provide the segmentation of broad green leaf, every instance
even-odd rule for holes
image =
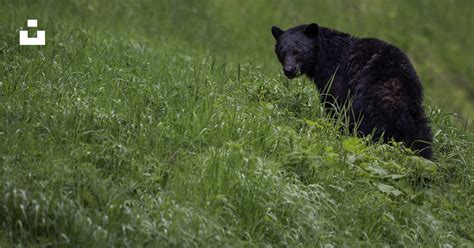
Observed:
[[[395,196],[402,194],[402,192],[393,187],[393,186],[380,183],[377,186],[379,190],[385,193],[391,194]]]

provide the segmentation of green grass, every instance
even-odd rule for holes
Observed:
[[[291,1],[159,1],[2,1],[0,5],[0,242],[0,246],[75,246],[86,247],[125,246],[178,247],[346,246],[435,246],[471,247],[474,243],[474,166],[474,136],[452,112],[473,117],[472,24],[472,1],[435,2],[429,1],[301,1],[297,4]],[[322,109],[315,86],[305,79],[290,81],[283,77],[273,51],[273,41],[269,29],[272,24],[288,26],[313,21],[359,35],[383,38],[401,47],[412,58],[426,88],[426,109],[433,126],[435,162],[430,162],[419,158],[398,144],[374,144],[341,132],[345,123],[327,117]],[[39,27],[47,30],[47,45],[43,47],[18,47],[18,31],[28,18],[39,18]]]

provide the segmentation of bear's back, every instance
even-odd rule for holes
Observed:
[[[356,82],[366,82],[370,85],[364,85],[367,87],[378,84],[383,84],[384,82],[396,80],[400,83],[399,87],[405,91],[409,92],[416,98],[421,97],[422,88],[414,67],[405,53],[397,47],[387,42],[373,38],[359,38],[354,42],[350,50],[346,59],[345,67],[349,84]]]

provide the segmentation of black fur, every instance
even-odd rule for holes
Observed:
[[[380,40],[372,38],[357,38],[345,33],[319,26],[315,23],[307,25],[300,25],[284,31],[277,27],[272,27],[272,33],[276,40],[275,51],[283,67],[285,75],[290,79],[302,74],[306,75],[315,82],[320,93],[328,92],[332,97],[321,97],[327,107],[337,105],[341,106],[349,100],[351,104],[351,125],[353,126],[357,119],[361,119],[358,131],[363,135],[374,133],[374,140],[383,136],[385,142],[391,139],[402,142],[423,157],[432,160],[432,133],[422,106],[423,96],[423,91],[421,83],[409,59],[399,48]],[[334,75],[331,87],[327,85]]]

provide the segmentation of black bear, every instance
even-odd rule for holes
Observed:
[[[372,38],[357,38],[346,33],[312,24],[296,26],[285,31],[273,25],[271,30],[276,41],[275,52],[283,67],[284,74],[291,79],[304,74],[314,81],[320,94],[330,95],[331,97],[320,97],[327,107],[336,105],[340,106],[348,102],[353,114],[349,116],[351,128],[358,122],[357,131],[363,135],[373,134],[374,139],[382,138],[386,142],[392,139],[402,142],[424,158],[432,159],[432,133],[422,105],[423,97],[423,91],[421,83],[408,57],[398,48],[381,40]]]

